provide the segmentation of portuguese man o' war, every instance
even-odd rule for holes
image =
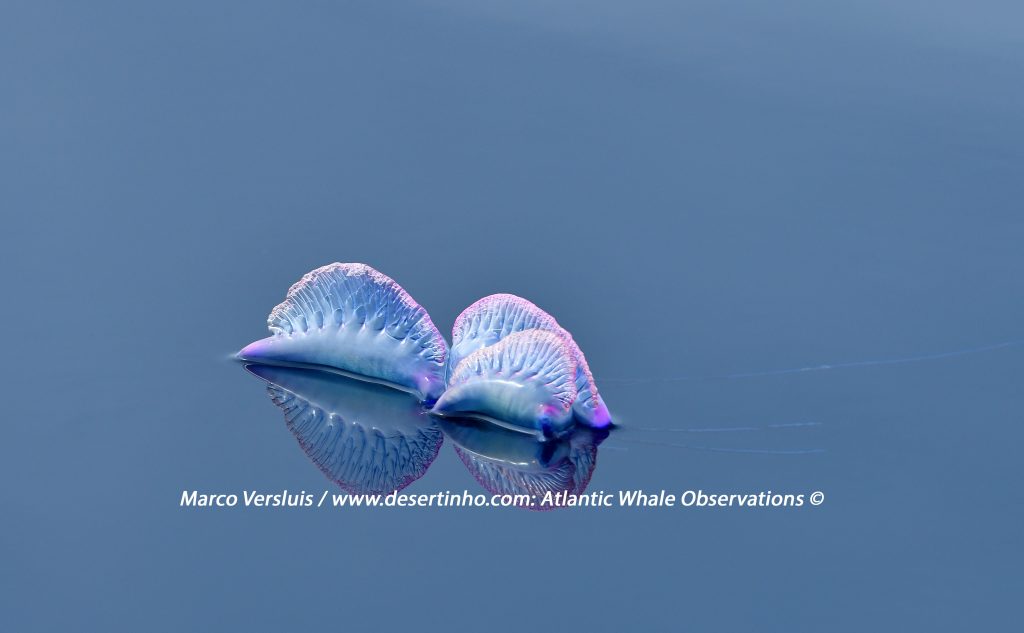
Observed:
[[[592,374],[582,352],[568,331],[561,327],[552,316],[528,300],[509,294],[495,294],[478,300],[463,311],[456,320],[453,329],[452,347],[449,353],[447,374],[449,381],[461,362],[476,351],[494,344],[513,334],[526,331],[537,330],[552,332],[563,339],[576,365],[575,382],[578,394],[573,403],[573,411],[578,419],[589,426],[600,428],[610,425],[611,421],[609,412],[599,394]]]
[[[348,492],[372,494],[401,490],[424,475],[435,459],[443,442],[442,432],[417,399],[408,393],[377,384],[329,372],[306,368],[247,364],[245,369],[267,383],[267,392],[274,404],[282,410],[288,427],[305,453],[329,479]]]
[[[576,376],[577,364],[564,338],[553,332],[534,329],[511,334],[493,345],[480,348],[462,360],[450,376],[448,388],[433,407],[432,412],[439,415],[462,417],[476,415],[515,426],[540,431],[547,435],[564,431],[573,424],[572,407],[577,397]]]
[[[309,365],[331,368],[386,382],[417,394],[423,402],[432,403],[444,392],[447,344],[427,313],[405,290],[389,277],[366,265],[334,263],[311,271],[289,289],[286,299],[272,310],[267,323],[273,335],[250,344],[237,354],[244,361]]]
[[[334,263],[309,272],[290,288],[284,301],[272,310],[267,323],[273,335],[246,346],[236,355],[245,362],[329,369],[377,381],[414,393],[438,415],[482,415],[508,424],[548,433],[561,433],[577,422],[600,429],[612,424],[580,346],[553,317],[529,301],[509,294],[490,295],[472,304],[460,314],[453,329],[452,352],[425,310],[395,281],[363,263]]]

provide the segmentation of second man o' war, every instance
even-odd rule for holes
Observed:
[[[555,318],[528,300],[509,294],[495,294],[476,301],[462,312],[456,320],[452,332],[452,344],[448,358],[448,379],[462,360],[477,350],[494,344],[511,335],[528,330],[541,330],[555,333],[563,339],[576,365],[575,381],[578,394],[573,403],[573,411],[579,419],[589,426],[604,427],[611,423],[610,415],[599,394],[594,379],[584,355],[569,332],[560,326]]]
[[[554,333],[542,330],[527,330],[509,336],[491,346],[480,348],[461,361],[450,377],[448,388],[435,405],[432,412],[446,416],[467,416],[478,415],[515,426],[540,431],[547,435],[563,431],[573,423],[572,408],[577,396],[575,377],[577,368],[576,362],[563,338]]]
[[[241,360],[255,363],[293,365],[330,369],[389,384],[413,393],[437,415],[478,416],[548,436],[565,432],[577,423],[600,428],[611,425],[610,415],[600,396],[585,358],[572,336],[551,316],[526,299],[507,294],[490,295],[474,303],[455,320],[452,351],[424,309],[395,281],[365,264],[335,263],[311,271],[289,289],[286,300],[272,310],[267,323],[273,335],[248,345],[237,354]]]

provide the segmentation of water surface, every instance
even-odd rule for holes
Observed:
[[[2,10],[0,128],[6,337],[2,604],[7,628],[20,631],[406,629],[436,626],[478,629],[817,631],[1006,629],[1020,590],[1020,455],[1024,414],[1024,347],[1004,344],[1024,338],[1023,107],[1021,10],[1011,3],[865,4],[841,9],[803,2],[675,5],[644,0],[626,11],[610,3],[519,3],[494,11],[461,2],[293,7],[268,3],[61,6],[35,2]],[[446,333],[461,309],[487,293],[510,292],[531,299],[574,333],[622,430],[604,441],[587,490],[823,491],[824,505],[797,509],[658,509],[307,511],[292,509],[181,510],[181,491],[319,490],[332,484],[305,456],[264,386],[227,357],[265,332],[265,315],[304,272],[333,261],[366,262],[402,283]],[[484,490],[446,440],[428,470],[404,491]]]

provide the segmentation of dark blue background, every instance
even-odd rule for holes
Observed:
[[[746,630],[819,631],[996,630],[1019,620],[1023,345],[913,362],[732,378],[721,376],[978,348],[1023,338],[1024,40],[1018,3],[871,2],[837,8],[816,3],[528,2],[483,9],[472,3],[5,3],[0,11],[0,200],[3,214],[4,412],[0,595],[5,630],[173,631],[190,630]],[[227,358],[265,331],[265,316],[303,272],[331,261],[366,262],[398,280],[447,332],[463,306],[500,290],[524,295],[556,315],[581,345],[623,430],[605,443],[590,490],[824,491],[824,506],[792,510],[613,510],[197,511],[178,508],[181,489],[321,491],[328,483],[304,457],[259,383]],[[446,445],[436,464],[409,492],[481,490]],[[824,449],[798,456],[705,449]]]

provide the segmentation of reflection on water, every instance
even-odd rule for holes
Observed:
[[[608,435],[609,431],[580,427],[557,439],[543,440],[537,436],[516,431],[481,420],[444,418],[440,420],[441,427],[453,443],[455,452],[476,480],[492,494],[526,494],[532,499],[529,509],[548,510],[564,504],[564,495],[559,499],[559,492],[571,495],[581,494],[587,487],[596,464],[598,446]]]
[[[445,435],[451,438],[454,450],[474,478],[492,494],[527,494],[533,499],[529,509],[552,509],[564,503],[564,494],[582,494],[588,485],[596,463],[598,445],[608,436],[608,431],[579,427],[556,439],[546,440],[538,435],[518,431],[483,420],[463,418],[441,418],[430,415],[413,395],[379,384],[313,368],[246,363],[245,370],[267,382],[267,392],[274,404],[284,412],[286,423],[305,453],[329,479],[348,492],[380,494],[402,489],[423,476],[436,458]],[[563,494],[562,500],[544,500],[546,493]]]
[[[347,491],[355,493],[384,493],[402,489],[423,476],[436,457],[444,437],[413,395],[377,384],[323,371],[303,368],[248,364],[245,369],[267,382],[267,392],[271,399],[284,413],[286,422],[303,450],[328,478]]]

